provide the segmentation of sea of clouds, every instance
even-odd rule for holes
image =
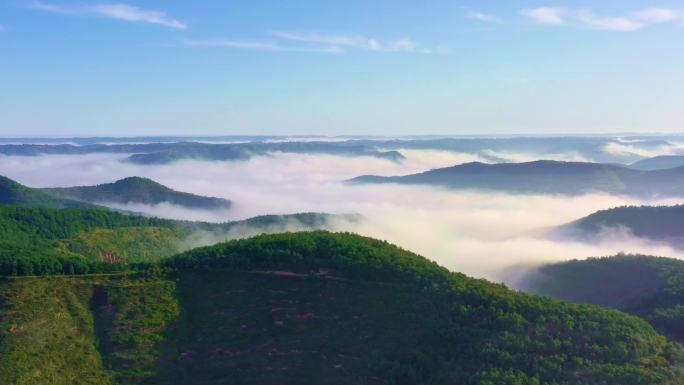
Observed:
[[[265,214],[288,214],[302,212],[321,212],[337,214],[357,213],[363,215],[361,221],[335,220],[327,225],[331,230],[355,232],[364,235],[384,239],[432,259],[450,269],[478,277],[515,284],[515,276],[511,274],[511,267],[594,256],[612,255],[622,251],[684,258],[684,252],[643,240],[622,232],[604,236],[599,242],[589,244],[544,236],[542,230],[569,222],[599,210],[623,205],[684,203],[682,199],[641,200],[636,198],[603,194],[590,194],[578,196],[527,195],[474,191],[456,191],[423,186],[377,185],[355,185],[343,181],[362,174],[401,175],[473,161],[484,161],[475,155],[441,151],[401,150],[407,160],[397,162],[371,157],[351,157],[327,155],[277,154],[254,157],[247,161],[212,161],[184,160],[172,164],[148,166],[121,162],[127,155],[98,154],[82,155],[51,155],[31,157],[0,157],[0,173],[31,187],[49,187],[102,184],[130,176],[147,177],[179,191],[231,199],[234,204],[232,209],[224,211],[191,210],[165,203],[157,205],[116,205],[119,208],[167,218],[220,222],[238,220]],[[240,227],[221,237],[198,234],[194,239],[204,245],[222,239],[256,235],[261,229]],[[274,230],[301,230],[301,226],[294,223]],[[533,158],[531,154],[507,154],[517,159]],[[557,159],[574,160],[575,154],[561,155]]]

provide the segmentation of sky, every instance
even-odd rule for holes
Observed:
[[[327,0],[197,1],[176,0],[112,2],[57,0],[0,0],[0,136],[257,135],[314,135],[512,134],[605,133],[614,132],[679,133],[684,127],[684,1],[486,1]]]

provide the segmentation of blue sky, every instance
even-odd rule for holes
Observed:
[[[681,132],[684,126],[684,2],[680,1],[449,1],[296,1],[133,1],[124,3],[60,0],[31,1],[13,0],[0,2],[0,136],[265,134],[371,134],[375,135],[524,133]]]

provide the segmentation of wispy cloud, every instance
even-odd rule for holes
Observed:
[[[583,10],[579,12],[579,20],[587,26],[592,28],[606,30],[624,32],[628,32],[635,31],[644,27],[644,23],[625,17],[598,17],[590,10]]]
[[[216,39],[206,39],[202,40],[184,39],[183,43],[190,46],[219,48],[242,49],[247,50],[270,51],[310,52],[331,53],[336,53],[341,51],[338,48],[333,46],[325,47],[289,47],[280,45],[275,42],[254,41],[246,40]]]
[[[35,2],[30,5],[30,8],[41,11],[71,15],[94,16],[102,17],[112,19],[159,25],[171,28],[180,29],[186,29],[187,25],[181,21],[170,17],[163,12],[159,11],[142,9],[138,7],[121,3],[103,3],[88,5],[62,5],[39,2]]]
[[[498,23],[502,21],[502,20],[499,16],[492,14],[485,13],[476,11],[469,11],[464,14],[465,18],[469,19],[487,23]]]
[[[304,33],[287,31],[270,31],[270,35],[283,40],[307,44],[320,45],[331,47],[336,47],[339,49],[357,49],[375,51],[402,52],[417,52],[416,44],[411,40],[407,38],[398,39],[393,41],[385,42],[381,42],[379,39],[352,34],[324,34],[313,32]]]
[[[556,25],[562,25],[566,24],[566,20],[568,15],[568,10],[563,8],[551,7],[539,7],[541,8],[526,9],[521,11],[521,14],[526,17],[537,23],[543,24]]]
[[[521,11],[522,15],[537,23],[553,25],[566,25],[573,21],[579,25],[593,29],[621,32],[631,32],[639,30],[651,25],[677,21],[683,19],[683,13],[677,10],[665,8],[647,8],[640,11],[624,15],[614,16],[600,16],[590,9],[584,9],[572,11],[563,8],[541,7],[542,8],[526,9]]]
[[[1,24],[0,25],[0,32],[4,32],[5,31],[5,27]]]
[[[339,53],[349,50],[358,50],[380,52],[415,53],[427,53],[431,51],[424,49],[418,49],[417,44],[410,39],[406,38],[383,42],[377,39],[353,34],[325,34],[313,32],[306,33],[274,30],[268,32],[269,37],[265,39],[242,40],[238,39],[196,39],[182,40],[185,45],[196,46],[267,51],[303,52],[332,53]]]

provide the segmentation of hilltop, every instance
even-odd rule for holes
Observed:
[[[105,204],[109,203],[128,204],[133,203],[151,205],[163,203],[168,203],[192,209],[215,210],[228,209],[232,206],[229,200],[218,198],[202,196],[173,190],[150,179],[139,177],[128,177],[115,182],[93,186],[86,186],[59,188],[46,188],[40,190],[50,195],[61,198],[80,201]]]
[[[161,266],[129,274],[59,278],[8,278],[1,284],[0,331],[0,375],[13,383],[31,380],[61,384],[225,384],[390,384],[674,384],[681,379],[681,348],[658,335],[646,322],[619,312],[553,300],[514,292],[498,285],[452,273],[425,258],[382,241],[353,234],[318,232],[265,235],[192,250],[163,261]]]

